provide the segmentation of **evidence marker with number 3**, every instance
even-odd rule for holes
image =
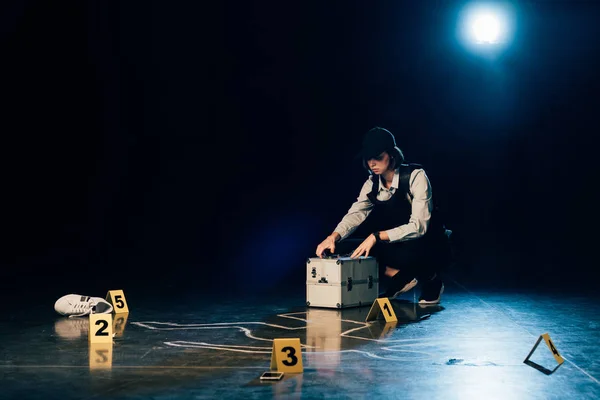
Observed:
[[[113,305],[114,311],[116,313],[129,313],[128,307],[123,290],[111,290],[107,293],[106,300]]]
[[[113,339],[113,331],[112,314],[90,314],[89,319],[89,343],[112,343]]]
[[[279,338],[281,339],[274,339],[273,344],[270,368],[273,371],[292,373],[299,373],[303,372],[303,366],[300,340],[299,338],[287,339]]]

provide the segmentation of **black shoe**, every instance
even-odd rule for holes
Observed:
[[[390,279],[390,284],[387,290],[378,296],[380,298],[386,297],[390,298],[394,298],[410,290],[416,286],[418,282],[415,278],[404,275],[400,272],[399,272]]]
[[[437,274],[430,280],[426,281],[423,285],[421,294],[419,298],[419,304],[427,305],[430,304],[437,304],[440,302],[441,296],[444,290],[444,285],[442,281]]]

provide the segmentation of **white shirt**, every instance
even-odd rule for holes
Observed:
[[[413,197],[412,199],[408,199],[411,203],[411,215],[407,223],[386,231],[391,242],[404,241],[421,237],[426,233],[431,217],[432,207],[432,196],[430,183],[428,177],[423,169],[415,169],[411,174],[410,178],[409,189]],[[373,205],[366,195],[371,192],[373,185],[372,180],[374,176],[370,176],[364,184],[357,199],[337,226],[334,231],[338,233],[344,239],[354,232],[358,227],[367,217],[373,209]],[[380,175],[379,191],[376,198],[381,201],[387,201],[399,189],[399,169],[396,169],[390,189],[386,188]]]

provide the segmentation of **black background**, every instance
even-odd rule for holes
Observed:
[[[565,285],[594,287],[597,274],[598,182],[597,152],[600,27],[598,2],[555,1],[519,2],[515,39],[505,51],[477,55],[458,43],[455,33],[460,2],[221,2],[210,5],[199,2],[7,1],[0,6],[2,55],[1,93],[2,231],[1,272],[3,292],[32,293],[41,288],[52,288],[58,294],[120,288],[151,292],[169,288],[191,292],[207,288],[267,290],[285,282],[304,286],[304,263],[354,201],[367,174],[353,158],[366,131],[375,125],[391,129],[409,161],[425,164],[437,199],[449,210],[448,222],[460,243],[461,261],[454,272],[467,278],[510,285]]]

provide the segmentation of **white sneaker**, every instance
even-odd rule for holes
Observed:
[[[419,299],[419,304],[425,305],[434,304],[438,304],[444,291],[444,285],[441,279],[436,275],[433,279],[427,282],[423,285],[423,289]]]
[[[57,300],[54,306],[55,310],[57,313],[71,317],[79,317],[91,314],[107,314],[113,311],[112,305],[102,298],[96,297],[83,296],[76,294],[70,294],[62,297]]]
[[[408,291],[415,287],[418,283],[419,282],[415,279],[412,279],[411,281],[407,283],[404,287],[395,293],[391,298],[395,298]]]

